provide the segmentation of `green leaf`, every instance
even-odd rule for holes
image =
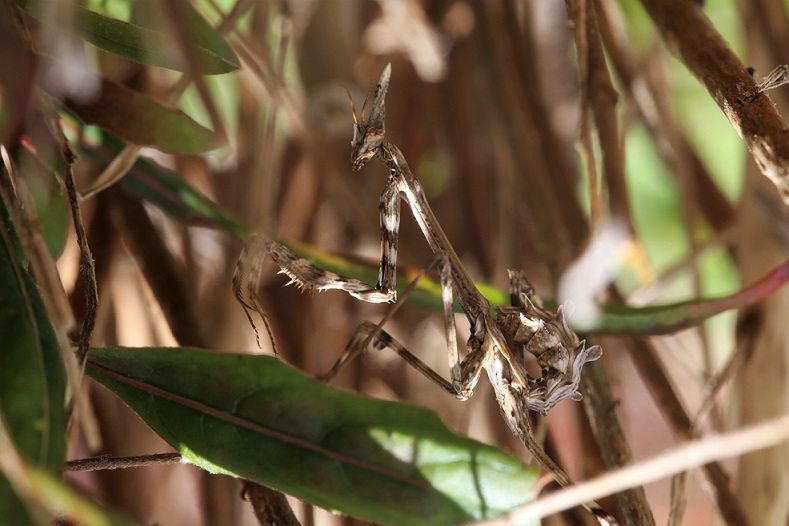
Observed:
[[[323,269],[345,276],[352,277],[368,283],[373,287],[377,280],[379,270],[378,265],[365,260],[336,254],[312,245],[288,240],[278,239],[279,242],[285,245],[297,254]],[[427,275],[418,284],[406,301],[411,304],[425,309],[439,311],[443,310],[441,291],[441,284]],[[396,285],[398,296],[402,295],[407,286],[418,276],[419,270],[399,264],[398,268]],[[492,286],[476,282],[477,287],[492,305],[501,305],[509,301],[508,293]],[[456,298],[455,305],[455,312],[463,312]]]
[[[126,141],[138,145],[155,147],[166,153],[185,154],[200,154],[220,147],[224,143],[212,131],[202,126],[180,110],[163,105],[145,95],[118,84],[102,78],[99,90],[95,98],[82,102],[71,99],[63,101],[66,107],[80,118],[83,122],[96,125],[106,129]],[[44,85],[44,90],[57,87]]]
[[[243,239],[249,237],[249,229],[199,192],[176,172],[165,168],[145,157],[139,157],[126,177],[120,180],[122,187],[131,194],[152,204],[172,217],[190,224],[221,228]],[[110,133],[85,125],[70,113],[65,112],[64,127],[73,138],[77,151],[106,167],[123,148],[124,144]]]
[[[595,327],[583,329],[585,334],[624,335],[628,334],[645,336],[669,334],[701,323],[707,319],[726,311],[745,307],[761,300],[786,284],[789,279],[789,261],[775,269],[762,279],[733,294],[718,298],[704,298],[671,304],[657,305],[636,308],[623,305],[606,304],[601,306],[600,319]],[[279,240],[298,255],[326,270],[374,284],[377,278],[378,265],[334,254],[308,244]],[[407,301],[423,308],[438,311],[442,310],[440,283],[427,277],[422,279]],[[505,291],[486,284],[476,283],[477,287],[493,307],[506,304],[509,300]],[[398,264],[397,283],[398,295],[417,276],[418,271]],[[551,300],[544,300],[546,308],[557,309],[556,303]],[[456,301],[455,311],[463,312]]]
[[[132,8],[145,10],[147,16],[139,16],[135,24],[111,18],[85,8],[76,3],[69,3],[74,12],[78,29],[85,40],[102,49],[139,63],[185,72],[185,62],[181,57],[174,39],[167,32],[167,23],[159,3],[139,0],[132,4]],[[182,0],[177,3],[193,39],[192,43],[197,60],[198,73],[208,75],[228,73],[239,69],[240,65],[238,58],[227,43],[186,0]],[[59,23],[47,16],[47,2],[18,0],[18,4],[29,14],[44,24]]]
[[[69,221],[66,200],[63,194],[59,180],[55,174],[37,158],[27,150],[18,150],[17,164],[34,201],[41,228],[41,232],[51,255],[56,258],[62,252],[65,245],[68,232]]]
[[[66,241],[69,223],[66,199],[63,194],[61,178],[67,167],[57,139],[55,137],[46,117],[41,108],[31,108],[28,112],[25,135],[16,144],[8,149],[34,201],[41,228],[41,232],[53,257],[57,257],[62,251]]]
[[[702,299],[664,305],[657,305],[638,308],[614,305],[603,306],[602,320],[599,328],[594,333],[654,335],[669,334],[700,323],[713,316],[729,310],[739,309],[759,302],[785,285],[789,279],[789,260],[774,269],[764,277],[748,286],[730,295],[717,298]]]
[[[429,525],[456,524],[496,516],[533,499],[537,473],[524,469],[519,461],[497,449],[450,432],[433,412],[413,406],[377,400],[323,385],[271,357],[256,355],[234,355],[187,348],[109,348],[90,351],[87,373],[113,391],[135,410],[159,435],[191,461],[209,471],[227,473],[259,482],[320,506],[383,524],[402,525]]]
[[[121,516],[106,511],[76,492],[66,484],[48,472],[31,466],[23,462],[21,471],[18,475],[24,478],[24,482],[31,488],[31,494],[27,495],[30,501],[36,502],[52,516],[61,517],[66,517],[81,526],[132,526],[136,524]],[[16,525],[24,524],[20,521],[2,522],[2,524]],[[41,525],[50,521],[42,518],[38,521]]]
[[[19,262],[21,250],[4,202],[0,199],[0,319],[0,411],[19,454],[31,464],[53,472],[60,470],[65,458],[65,402],[66,376],[55,335],[35,284]],[[0,524],[29,524],[31,520],[6,479],[0,476]]]
[[[194,225],[198,225],[218,227],[244,239],[249,236],[249,229],[237,220],[219,208],[217,204],[205,197],[177,173],[162,167],[153,161],[146,159],[139,159],[130,172],[130,177],[124,177],[121,181],[122,187],[131,194],[154,205],[172,217]]]

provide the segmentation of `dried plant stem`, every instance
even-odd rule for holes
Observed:
[[[584,397],[584,406],[597,443],[600,448],[604,464],[609,470],[633,463],[633,457],[614,409],[616,403],[613,397],[605,371],[601,364],[592,364],[582,379],[589,396]],[[625,524],[643,526],[654,525],[655,521],[644,491],[642,487],[633,487],[626,491],[618,492],[616,496]]]
[[[242,494],[249,502],[258,522],[261,526],[277,525],[278,526],[302,526],[296,517],[284,494],[276,490],[251,482],[247,482],[244,487]]]
[[[193,308],[192,293],[185,283],[179,263],[167,248],[160,231],[156,228],[141,202],[128,196],[122,192],[113,190],[112,196],[118,201],[117,214],[122,225],[126,240],[136,257],[145,278],[162,309],[163,313],[174,336],[181,345],[204,347],[208,346],[203,329],[198,320]]]
[[[657,82],[653,75],[639,72],[638,61],[633,51],[632,42],[628,39],[626,25],[619,3],[614,0],[595,0],[601,34],[610,64],[620,80],[623,91],[632,102],[653,139],[659,154],[672,173],[678,174],[688,169],[699,194],[705,197],[697,204],[705,217],[718,232],[730,224],[733,213],[733,208],[714,181],[678,124],[675,110],[666,96],[662,94],[666,91],[664,86]]]
[[[593,0],[567,0],[566,4],[578,53],[581,94],[581,142],[590,176],[596,173],[590,126],[592,120],[597,133],[602,159],[604,184],[608,191],[610,218],[603,215],[602,196],[598,196],[596,178],[592,178],[591,192],[593,207],[592,222],[599,227],[609,220],[625,225],[632,236],[634,229],[630,209],[625,178],[624,155],[620,139],[616,109],[618,94],[613,85],[607,65]],[[586,398],[585,408],[604,463],[609,469],[632,462],[632,454],[614,410],[614,402],[603,367],[599,365],[590,369],[583,378],[583,383],[591,396]],[[643,488],[634,488],[617,494],[617,500],[626,525],[649,525],[655,522]]]
[[[107,455],[69,461],[65,464],[64,471],[71,471],[75,472],[90,471],[123,469],[180,463],[190,463],[177,452],[135,456],[119,457],[115,457]]]
[[[771,447],[789,439],[789,413],[770,420],[729,433],[705,438],[679,446],[631,466],[612,471],[588,481],[565,488],[525,506],[509,514],[505,518],[481,523],[486,526],[519,523],[536,520],[570,508],[587,501],[600,498],[622,490],[658,480],[711,462],[739,456],[757,450]]]
[[[761,172],[773,182],[778,189],[785,203],[789,205],[789,130],[769,97],[757,90],[756,82],[704,14],[699,4],[685,0],[640,0],[653,20],[666,44],[700,80],[748,147]]]
[[[71,209],[73,222],[80,253],[80,264],[79,269],[86,286],[86,309],[76,353],[79,363],[84,365],[96,321],[99,301],[95,266],[91,251],[88,245],[86,233],[82,220],[80,206],[72,169],[75,158],[64,139],[63,144],[67,165],[64,175],[66,188]]]
[[[626,225],[629,232],[633,232],[628,193],[625,179],[624,156],[620,139],[616,109],[619,95],[613,86],[606,61],[594,6],[592,0],[567,0],[568,16],[573,23],[574,35],[579,58],[579,73],[581,77],[582,101],[582,119],[587,122],[589,109],[596,130],[601,154],[604,184],[608,191],[608,204],[612,220]],[[593,217],[597,221],[603,220],[603,217]]]
[[[692,421],[684,409],[681,402],[671,386],[666,373],[662,365],[655,355],[655,351],[647,341],[633,338],[627,338],[624,343],[626,347],[630,352],[630,356],[659,407],[674,429],[680,439],[688,439],[692,426]],[[726,524],[744,526],[748,524],[739,501],[730,490],[730,478],[719,462],[711,462],[703,466],[703,473],[713,493],[718,510]]]
[[[95,264],[83,222],[81,210],[73,172],[75,157],[62,131],[59,120],[53,118],[53,126],[57,129],[58,139],[66,165],[63,175],[80,255],[79,271],[85,286],[85,312],[80,333],[78,345],[75,353],[78,371],[78,381],[82,379],[87,356],[96,323],[99,304],[98,287]],[[92,407],[84,384],[80,382],[74,390],[70,407],[77,409],[76,418],[81,427],[86,444],[92,450],[99,449],[101,442],[101,437]],[[66,364],[67,370],[71,369],[68,358]],[[69,417],[74,415],[74,411],[69,411]]]

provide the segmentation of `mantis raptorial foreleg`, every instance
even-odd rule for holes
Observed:
[[[396,299],[395,278],[401,199],[405,200],[439,264],[451,383],[445,380],[380,328],[392,312],[378,326],[367,321],[359,327],[343,355],[328,376],[332,376],[353,356],[368,346],[380,349],[390,348],[447,392],[461,399],[470,397],[483,369],[493,386],[502,416],[514,435],[520,439],[544,468],[552,473],[560,484],[567,485],[572,482],[531,437],[529,425],[529,411],[545,414],[562,399],[581,400],[579,385],[584,364],[600,358],[602,351],[599,346],[586,347],[569,326],[561,309],[556,312],[549,311],[530,299],[530,285],[520,273],[512,272],[510,278],[512,307],[497,307],[494,317],[489,303],[470,278],[427,202],[420,184],[409,168],[402,153],[396,145],[384,141],[385,97],[392,69],[387,65],[376,88],[369,116],[365,119],[366,102],[360,118],[352,105],[355,128],[352,143],[352,162],[354,170],[358,170],[373,157],[379,157],[389,169],[389,179],[380,200],[382,245],[379,278],[374,288],[356,279],[338,275],[313,265],[276,241],[266,242],[264,249],[297,286],[317,290],[339,289],[370,303],[391,302]],[[471,326],[466,355],[462,361],[458,354],[453,305],[455,295]],[[614,519],[592,501],[586,504],[602,524],[617,524]],[[541,368],[541,376],[533,377],[528,374],[525,364],[526,354],[532,355]],[[257,302],[245,303],[241,297],[243,306],[256,310]],[[254,271],[260,263],[256,258],[252,265]],[[250,284],[248,296],[255,298]]]

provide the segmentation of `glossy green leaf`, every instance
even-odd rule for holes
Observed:
[[[149,16],[138,16],[135,24],[118,20],[84,8],[76,3],[71,3],[80,33],[85,40],[102,49],[139,63],[181,71],[186,69],[175,40],[168,32],[166,20],[161,12],[161,5],[156,2],[139,0],[131,5],[137,10],[144,6]],[[240,68],[238,58],[227,43],[186,0],[180,0],[178,4],[191,35],[199,73],[208,75],[232,72]],[[31,0],[17,0],[18,4],[29,14],[44,24],[54,23],[47,15],[47,2]]]
[[[106,79],[100,79],[100,88],[95,97],[89,101],[81,102],[72,99],[64,100],[64,105],[84,122],[102,127],[125,141],[138,145],[155,147],[164,152],[180,154],[200,154],[220,147],[224,143],[212,131],[202,126],[180,110],[163,105],[143,94]],[[45,90],[50,88],[44,84]]]
[[[126,191],[154,205],[172,217],[190,224],[221,228],[243,239],[249,236],[249,229],[199,192],[178,174],[145,157],[139,157],[121,184]],[[123,149],[124,144],[110,133],[84,124],[70,114],[67,113],[65,127],[68,133],[73,136],[74,147],[81,154],[105,166]]]
[[[187,348],[109,348],[90,351],[87,373],[121,397],[164,439],[196,465],[213,472],[228,473],[264,484],[328,509],[385,524],[400,525],[428,525],[457,524],[495,516],[533,499],[537,473],[524,469],[518,460],[492,447],[452,433],[434,413],[419,407],[377,400],[321,384],[271,357],[256,355],[234,355]]]
[[[19,454],[31,464],[53,472],[61,469],[65,456],[65,417],[64,400],[66,385],[65,371],[56,338],[36,286],[20,262],[21,249],[3,201],[0,200],[0,323],[0,408],[7,428]],[[0,524],[29,524],[31,519],[7,480],[0,476]]]

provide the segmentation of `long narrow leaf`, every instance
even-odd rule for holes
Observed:
[[[718,298],[702,299],[670,304],[633,308],[624,306],[606,305],[603,309],[603,318],[595,333],[652,335],[669,334],[701,323],[708,318],[727,311],[746,307],[762,300],[785,285],[789,279],[789,261],[787,261],[756,282],[730,295]]]
[[[21,248],[3,201],[0,198],[0,411],[19,455],[35,466],[52,471],[60,470],[65,458],[65,416],[64,401],[66,385],[65,371],[51,324],[35,284],[20,263]],[[0,476],[0,524],[30,524],[31,520],[26,509],[19,500],[7,479]]]
[[[97,47],[139,63],[181,71],[185,71],[186,66],[171,38],[166,32],[165,21],[160,18],[161,25],[152,24],[157,18],[152,16],[138,17],[141,22],[135,24],[111,18],[85,8],[76,3],[69,2],[69,6],[73,11],[77,22],[77,27],[84,39]],[[188,2],[181,1],[179,6],[192,35],[200,73],[207,75],[228,73],[237,70],[240,66],[239,60],[228,44],[210,26]],[[62,22],[47,16],[47,3],[33,0],[16,0],[23,10],[44,24]],[[158,4],[145,1],[145,8],[161,9]]]
[[[200,154],[220,147],[224,143],[212,131],[202,126],[180,110],[160,104],[144,94],[103,78],[100,81],[100,88],[95,99],[85,102],[68,99],[63,102],[67,108],[79,117],[83,122],[100,126],[126,141],[138,145],[155,147],[164,152],[180,154]],[[54,89],[58,87],[43,84],[45,90]]]
[[[659,335],[672,333],[701,323],[708,318],[729,310],[742,308],[757,302],[784,286],[789,279],[789,260],[775,269],[762,279],[733,294],[718,298],[705,298],[670,304],[658,305],[637,308],[620,305],[606,304],[601,307],[601,316],[597,326],[584,329],[585,334],[625,335]],[[339,274],[352,277],[371,283],[376,283],[378,267],[371,263],[336,255],[311,245],[287,241],[286,245],[295,252],[318,266]],[[415,304],[431,310],[442,310],[440,283],[432,279],[424,278],[408,299]],[[477,283],[478,288],[494,307],[508,302],[508,294],[503,290],[484,284]],[[415,269],[398,272],[398,293],[419,273]],[[556,309],[556,304],[550,300],[545,300],[546,306]],[[461,312],[460,308],[456,303],[456,311]]]
[[[242,239],[248,238],[249,229],[197,190],[178,174],[145,157],[138,157],[128,174],[120,183],[127,192],[154,205],[170,216],[193,225],[198,225],[223,229]],[[82,155],[88,157],[104,166],[108,165],[124,148],[124,143],[107,131],[92,126],[86,125],[70,112],[64,111],[64,128],[72,141],[74,149]]]
[[[434,413],[414,406],[377,400],[323,385],[269,356],[235,355],[185,348],[148,349],[110,348],[90,351],[87,373],[121,397],[164,439],[191,461],[210,471],[228,473],[264,484],[329,509],[391,525],[429,525],[456,524],[498,515],[533,498],[537,473],[524,469],[519,461],[497,449],[450,432]]]

